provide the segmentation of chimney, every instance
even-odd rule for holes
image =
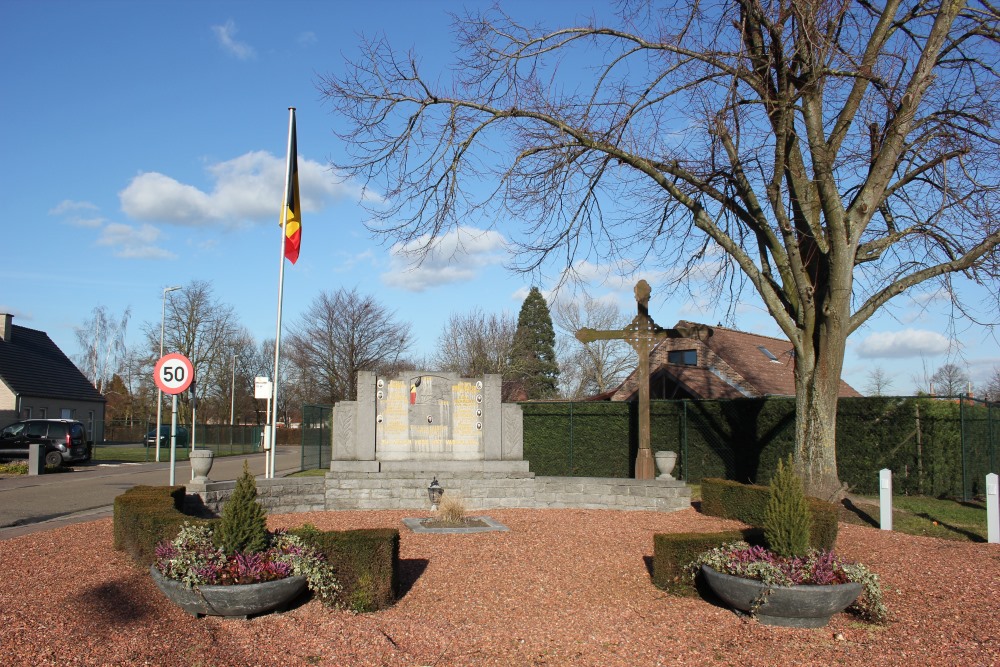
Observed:
[[[12,323],[13,315],[6,313],[0,313],[0,318],[2,318],[2,328],[0,328],[0,337],[5,342],[10,342],[12,333]]]

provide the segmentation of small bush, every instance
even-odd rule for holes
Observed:
[[[461,524],[465,518],[466,510],[465,505],[461,497],[453,494],[445,493],[441,498],[438,504],[438,510],[439,520],[445,523]]]
[[[317,531],[311,526],[304,530],[298,529],[289,532],[303,537],[306,542],[323,553],[330,564],[335,568],[341,589],[337,594],[337,604],[357,612],[369,612],[387,608],[393,604],[398,587],[399,533],[397,529],[365,529],[342,531]]]
[[[127,552],[137,564],[148,567],[155,559],[156,545],[163,540],[171,540],[177,535],[185,521],[192,520],[182,512],[185,493],[184,486],[164,487],[137,486],[114,498],[113,544],[116,549]]]
[[[269,542],[266,520],[266,511],[257,501],[257,490],[254,476],[250,473],[248,464],[245,460],[243,471],[237,482],[233,493],[224,506],[215,533],[217,542],[226,554],[230,555],[238,552],[253,553],[261,552],[268,548]]]
[[[707,515],[741,521],[752,526],[763,527],[769,492],[768,486],[748,485],[717,478],[704,478],[702,482],[701,495],[702,493],[701,512]],[[838,529],[838,512],[837,505],[807,496],[811,517],[809,544],[814,548],[824,550],[832,550],[835,546]]]
[[[732,531],[709,533],[687,533],[653,534],[654,547],[652,579],[655,586],[674,595],[683,596],[695,596],[699,592],[687,572],[687,566],[705,552],[728,542],[744,540],[758,542],[762,539],[761,531]]]
[[[805,498],[801,481],[794,472],[791,456],[786,463],[779,460],[776,473],[771,479],[769,487],[769,497],[765,512],[763,528],[769,550],[780,556],[789,558],[803,557],[809,552],[810,524],[810,511]]]

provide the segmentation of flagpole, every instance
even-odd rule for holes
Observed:
[[[288,191],[292,167],[291,161],[292,151],[293,132],[295,117],[295,107],[289,107],[289,120],[288,143],[286,153],[286,174],[284,192],[281,209],[281,230],[279,252],[279,272],[276,329],[273,374],[273,391],[269,429],[270,433],[270,460],[266,462],[267,469],[265,473],[265,478],[273,478],[275,470],[276,444],[276,428],[278,408],[280,346],[282,322],[283,286],[285,259],[285,249],[288,209],[287,202],[289,193]]]

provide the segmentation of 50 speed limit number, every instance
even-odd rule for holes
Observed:
[[[188,389],[194,377],[194,370],[191,361],[185,356],[179,353],[170,353],[160,358],[154,368],[154,380],[156,384],[165,394],[179,394]]]

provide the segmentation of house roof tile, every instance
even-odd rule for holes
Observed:
[[[0,377],[14,392],[24,395],[104,402],[104,398],[69,358],[55,344],[45,332],[12,324],[9,340],[0,340]]]

